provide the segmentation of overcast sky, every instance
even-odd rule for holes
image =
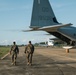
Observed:
[[[31,19],[32,9],[33,4],[33,0],[0,0],[0,45],[3,44],[12,44],[13,41],[16,41],[18,45],[19,44],[26,44],[30,39],[33,43],[43,41],[47,41],[48,38],[52,36],[43,35],[47,33],[45,32],[30,32],[24,33],[26,32],[20,32],[21,30],[25,30],[29,29]],[[60,23],[72,23],[74,27],[75,26],[76,28],[76,0],[49,0],[57,19]]]

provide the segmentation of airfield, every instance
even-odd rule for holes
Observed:
[[[9,55],[2,60],[0,60],[0,75],[76,75],[76,49],[72,49],[71,48],[70,53],[66,53],[65,49],[61,48],[56,48],[58,47],[52,48],[54,47],[47,47],[49,48],[45,47],[36,47],[35,50],[33,57],[33,65],[31,66],[27,66],[26,59],[24,52],[24,47],[20,47],[20,52],[18,56],[17,63],[17,65],[15,66],[11,65],[11,60],[10,55]]]

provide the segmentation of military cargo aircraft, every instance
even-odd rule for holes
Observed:
[[[28,30],[23,30],[23,32],[30,31],[45,31],[51,34],[60,39],[64,41],[69,45],[70,45],[74,46],[76,43],[76,27],[73,27],[71,23],[63,24],[64,23],[59,23],[57,20],[53,11],[50,3],[49,0],[34,0],[33,5],[32,13],[31,22],[30,28],[32,29]]]

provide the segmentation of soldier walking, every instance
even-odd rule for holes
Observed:
[[[25,48],[25,52],[27,60],[27,65],[31,65],[30,66],[32,65],[32,59],[34,51],[34,47],[32,43],[31,42],[30,40],[29,43]]]
[[[19,49],[17,45],[16,46],[16,42],[13,42],[13,46],[12,46],[10,51],[10,55],[12,55],[12,65],[16,65],[17,54],[19,54]]]

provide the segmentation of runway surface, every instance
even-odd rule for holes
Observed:
[[[5,58],[2,60],[0,60],[0,75],[76,75],[76,49],[72,49],[71,48],[70,53],[66,53],[64,49],[62,48],[53,48],[49,47],[49,48],[44,47],[40,47],[36,48],[33,56],[33,65],[31,66],[27,66],[26,58],[24,52],[24,47],[20,47],[20,52],[18,56],[17,63],[17,65],[15,66],[11,65],[11,56],[9,55]]]

